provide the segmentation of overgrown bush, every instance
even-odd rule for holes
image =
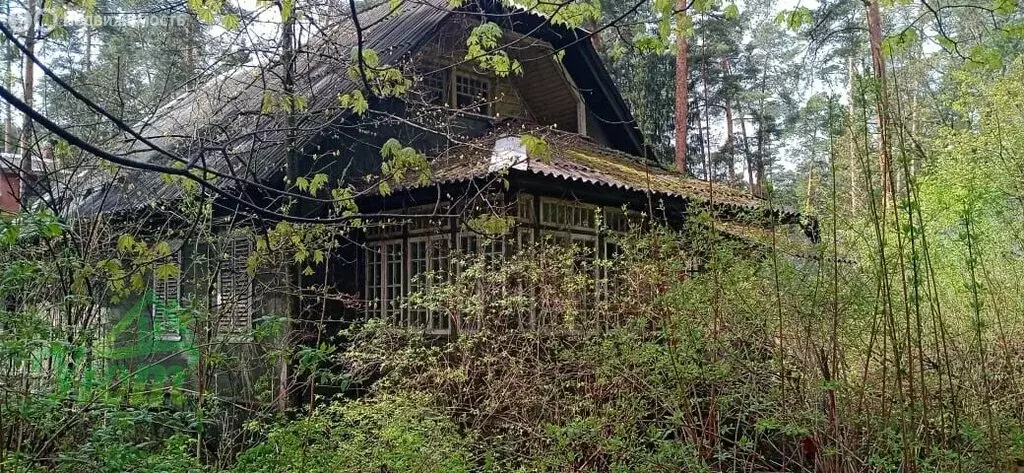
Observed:
[[[463,472],[472,470],[470,454],[465,441],[454,423],[442,412],[437,411],[430,396],[411,393],[403,396],[380,395],[370,400],[329,404],[296,421],[275,426],[252,426],[265,431],[266,441],[240,454],[235,472],[270,472],[293,471],[316,472],[363,472],[376,471],[399,472]]]
[[[53,264],[32,254],[32,245],[7,255],[1,289],[17,311],[4,309],[0,343],[10,363],[3,373],[3,466],[12,471],[404,471],[903,471],[909,463],[924,471],[1000,471],[1024,455],[1023,404],[1018,395],[1021,323],[1009,312],[990,325],[978,315],[1012,306],[1003,273],[962,289],[967,297],[1002,287],[992,306],[936,298],[923,289],[918,299],[904,299],[899,272],[865,272],[880,260],[840,261],[829,244],[800,258],[721,233],[711,221],[698,219],[686,232],[652,227],[621,238],[615,259],[595,260],[584,250],[540,242],[499,261],[482,257],[455,258],[450,282],[426,284],[407,301],[410,309],[433,311],[454,321],[456,333],[442,339],[380,320],[368,320],[347,331],[345,349],[322,351],[308,371],[335,364],[366,391],[357,398],[314,398],[315,408],[296,407],[285,413],[253,410],[216,396],[179,388],[172,395],[146,384],[128,386],[90,378],[88,368],[102,365],[85,350],[53,350],[65,334],[46,321],[51,308],[30,297],[10,298],[53,277]],[[944,287],[961,276],[956,272],[934,274],[919,288]],[[69,369],[48,369],[41,354],[66,353]],[[203,351],[209,365],[230,362],[213,351]],[[57,231],[40,241],[55,246],[63,244]],[[888,254],[891,269],[908,256]],[[264,399],[273,400],[273,390],[264,386]]]

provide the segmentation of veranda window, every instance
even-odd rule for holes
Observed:
[[[576,294],[541,293],[537,287],[517,276],[499,288],[481,286],[478,293],[486,297],[517,298],[513,304],[503,303],[498,309],[514,319],[508,322],[520,328],[537,328],[554,321],[553,317],[564,315],[570,309],[583,316],[593,313],[616,287],[609,265],[598,260],[614,257],[618,253],[617,236],[598,229],[598,206],[544,197],[539,198],[539,212],[535,211],[536,196],[520,195],[514,208],[521,226],[509,238],[489,239],[471,232],[450,233],[423,219],[411,219],[388,230],[368,230],[367,235],[372,241],[366,245],[365,270],[365,295],[367,316],[383,318],[398,326],[422,330],[433,333],[449,333],[453,326],[448,314],[438,314],[424,307],[409,303],[409,293],[419,293],[465,269],[462,265],[451,266],[448,254],[480,255],[488,265],[497,264],[507,255],[510,245],[524,249],[534,244],[534,234],[540,235],[540,245],[557,245],[576,248],[575,269],[589,277],[584,286],[580,286]],[[620,211],[615,223],[624,229],[627,219]],[[490,312],[497,307],[490,305],[494,299],[482,300]],[[461,331],[474,328],[459,326]]]
[[[596,206],[580,204],[562,200],[546,198],[541,198],[541,210],[540,223],[545,226],[574,230],[579,230],[587,234],[592,234],[596,228]]]
[[[408,239],[407,244],[400,239],[390,240],[368,244],[365,263],[367,316],[381,317],[399,326],[426,330],[435,333],[447,333],[450,329],[450,322],[447,316],[429,310],[424,307],[408,307],[408,294],[425,291],[433,284],[447,279],[450,247],[447,237],[437,236],[422,236]]]

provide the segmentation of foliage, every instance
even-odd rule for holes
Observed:
[[[403,471],[444,472],[467,472],[472,466],[464,442],[455,425],[442,413],[434,410],[429,396],[410,394],[402,397],[381,396],[369,401],[355,401],[325,406],[294,422],[270,427],[262,443],[240,454],[235,470],[242,472],[268,472],[291,471],[326,472]],[[261,431],[268,427],[257,426]]]
[[[1017,2],[998,0],[989,7],[882,2],[880,57],[889,72],[876,72],[864,36],[864,2],[830,0],[777,12],[771,2],[696,1],[680,12],[676,1],[646,2],[516,1],[562,26],[585,27],[621,89],[656,157],[669,157],[674,146],[691,146],[696,177],[765,190],[766,206],[797,208],[821,230],[821,243],[796,245],[782,226],[758,228],[756,240],[693,205],[685,228],[663,228],[650,216],[625,236],[601,229],[618,250],[614,258],[596,259],[592,248],[545,241],[520,247],[505,258],[454,256],[451,282],[420,284],[404,309],[438,313],[457,326],[449,340],[395,325],[389,320],[353,320],[361,298],[338,289],[354,278],[333,266],[357,258],[341,244],[382,219],[360,213],[355,200],[374,191],[388,199],[401,186],[431,184],[429,160],[410,135],[449,133],[458,113],[408,123],[389,108],[414,92],[413,72],[368,46],[335,52],[342,66],[330,71],[358,86],[333,98],[264,88],[255,118],[306,118],[338,108],[368,122],[339,122],[334,145],[372,148],[377,177],[349,180],[350,154],[310,149],[316,165],[287,179],[295,195],[259,194],[253,206],[283,212],[324,208],[335,224],[271,222],[212,200],[192,180],[164,177],[183,191],[178,201],[138,204],[139,214],[81,218],[64,207],[75,198],[56,185],[51,206],[0,218],[0,469],[18,471],[965,471],[1006,471],[1024,461],[1020,375],[1024,333],[1024,153],[1022,22]],[[193,83],[221,80],[225,67],[280,58],[280,37],[218,42],[255,33],[258,14],[216,1],[187,1],[191,14],[176,24],[64,25],[60,20],[112,10],[164,8],[151,2],[48,3],[41,42],[59,75],[126,122],[148,119],[169,98],[190,96]],[[262,290],[282,297],[256,300],[258,319],[231,337],[215,336],[227,311],[213,302],[218,270],[231,266],[229,234],[253,249],[240,269]],[[471,25],[459,60],[488,74],[516,81],[525,64],[502,18]],[[120,140],[122,129],[95,116],[48,77],[37,95],[47,114],[102,144]],[[120,186],[124,171],[58,141],[51,149],[70,190],[104,180]],[[676,37],[690,38],[691,133],[686,143],[673,143]],[[195,296],[170,306],[180,327],[166,341],[148,316],[156,283],[173,279],[186,280]],[[337,15],[338,4],[277,3],[282,20],[315,31]],[[461,222],[489,243],[506,238],[517,222],[499,212]],[[538,137],[523,135],[528,154],[544,159],[552,150]],[[188,268],[168,259],[182,249],[194,255]],[[231,151],[215,138],[202,143],[211,153]],[[194,176],[216,181],[207,169],[191,168]],[[414,132],[390,132],[396,122]]]

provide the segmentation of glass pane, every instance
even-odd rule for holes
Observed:
[[[401,243],[387,243],[384,250],[385,266],[384,311],[389,318],[400,325],[405,325],[401,317],[402,313],[403,291],[403,255]]]
[[[379,316],[381,308],[382,274],[383,269],[382,264],[383,261],[379,245],[368,245],[366,257],[366,307],[368,316]]]
[[[473,113],[484,114],[489,114],[489,98],[490,86],[489,82],[483,79],[459,74],[456,77],[456,107]]]
[[[426,240],[410,241],[409,246],[409,293],[420,292],[426,288],[426,278],[428,270],[428,253],[427,255],[428,243]],[[409,310],[409,323],[412,327],[419,328],[426,328],[427,324],[427,310],[422,307],[411,307]]]

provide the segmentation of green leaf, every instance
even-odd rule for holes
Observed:
[[[275,109],[276,105],[276,100],[272,92],[268,90],[264,90],[261,103],[261,113],[266,114],[270,113]]]
[[[305,192],[309,189],[310,185],[309,180],[304,177],[300,176],[296,178],[296,185],[299,190]]]
[[[798,7],[791,10],[784,10],[777,15],[775,19],[776,23],[784,25],[792,31],[796,31],[806,25],[812,25],[814,21],[813,17],[813,13],[808,7]]]
[[[314,196],[318,194],[320,190],[325,187],[329,179],[328,175],[323,173],[319,173],[314,175],[313,179],[309,181],[308,190],[310,194]]]
[[[993,9],[997,14],[1004,15],[1010,15],[1018,11],[1018,4],[1016,0],[993,0]]]
[[[358,89],[352,92],[352,108],[357,115],[361,115],[365,113],[369,108],[369,104],[362,92],[362,91]]]
[[[159,280],[162,280],[170,278],[178,278],[181,272],[179,266],[173,263],[165,263],[157,266],[154,270],[154,277]]]
[[[986,68],[992,70],[997,70],[1002,68],[1004,64],[1001,53],[998,49],[984,45],[976,45],[970,50],[968,68]]]
[[[292,18],[293,10],[294,12],[295,0],[281,0],[280,4],[281,6],[281,17],[282,21],[287,21]]]
[[[232,13],[223,16],[223,24],[224,28],[230,31],[236,30],[240,24],[240,20],[237,14]]]
[[[118,239],[117,246],[118,252],[125,253],[131,250],[135,245],[135,241],[132,235],[128,234],[122,234]]]
[[[398,140],[394,138],[390,138],[382,145],[380,153],[383,158],[392,158],[398,155],[402,148],[401,144]]]
[[[913,28],[909,28],[896,35],[892,35],[883,39],[882,46],[883,55],[890,58],[897,54],[906,51],[913,45],[917,43],[919,38],[917,30]]]
[[[210,9],[205,7],[200,9],[196,12],[198,19],[202,22],[206,24],[212,24],[214,20],[214,12]]]
[[[548,143],[541,138],[531,135],[522,135],[520,138],[526,150],[528,156],[537,158],[544,162],[550,162],[552,155],[551,149]]]
[[[937,41],[944,49],[948,51],[953,51],[957,45],[953,41],[944,35],[940,35]]]
[[[724,17],[727,19],[733,19],[739,17],[739,9],[737,5],[733,3],[725,7],[724,12]]]
[[[171,254],[171,248],[169,244],[164,241],[159,241],[154,247],[154,252],[157,256],[162,257],[167,256]]]

